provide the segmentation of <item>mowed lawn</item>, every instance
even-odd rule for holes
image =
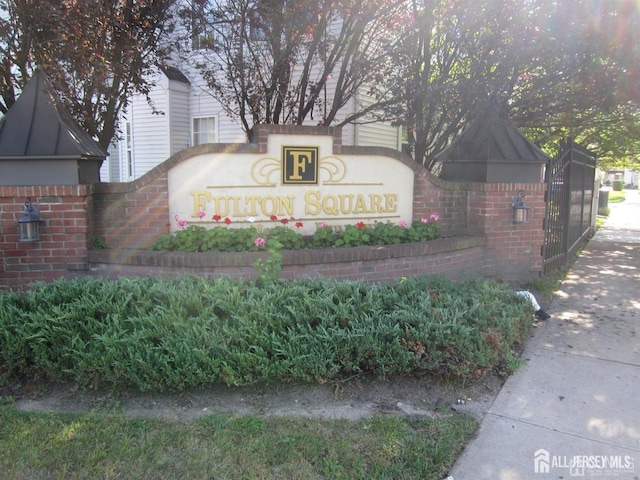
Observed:
[[[18,411],[11,398],[4,398],[0,411],[0,478],[16,480],[63,479],[288,479],[442,479],[475,431],[477,422],[469,416],[450,413],[435,419],[412,419],[388,415],[354,422],[346,420],[333,421],[313,419],[222,415],[213,414],[188,423],[156,419],[129,419],[122,412],[106,410],[80,415],[67,415]]]

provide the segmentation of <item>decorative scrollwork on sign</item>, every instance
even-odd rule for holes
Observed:
[[[324,184],[339,184],[344,178],[346,174],[346,166],[343,160],[337,157],[331,156],[320,159],[319,165],[319,169],[327,173],[329,177],[324,180]]]
[[[257,185],[267,187],[276,187],[280,178],[281,178],[282,166],[281,160],[271,157],[265,157],[256,161],[251,168],[251,176]],[[319,164],[319,170],[324,172],[324,184],[340,184],[344,179],[346,175],[346,166],[343,160],[337,157],[331,156],[320,159]]]
[[[280,179],[282,165],[280,160],[275,158],[265,157],[255,162],[252,167],[251,172],[251,177],[258,185],[263,186],[273,187],[277,186],[277,179]],[[271,179],[272,175],[276,175],[276,180]]]

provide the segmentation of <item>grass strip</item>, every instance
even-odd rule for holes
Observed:
[[[611,203],[619,203],[623,202],[626,198],[626,193],[623,189],[623,191],[617,191],[611,190],[610,192],[609,190],[608,202]]]
[[[411,419],[395,416],[381,416],[356,422],[294,418],[235,416],[213,414],[188,423],[174,422],[161,419],[129,419],[120,411],[94,411],[88,414],[72,415],[26,412],[19,411],[10,399],[4,399],[0,408],[0,478],[39,480],[44,479],[167,479],[387,479],[392,478],[434,480],[443,478],[476,429],[476,422],[469,416],[453,414],[434,419]]]

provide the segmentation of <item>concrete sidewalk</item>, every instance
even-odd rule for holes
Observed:
[[[481,424],[478,434],[458,460],[451,473],[453,480],[530,480],[592,478],[640,479],[640,194],[629,189],[626,202],[610,205],[611,213],[604,227],[598,230],[571,269],[548,310],[552,317],[538,326],[524,353],[525,365],[509,378]]]

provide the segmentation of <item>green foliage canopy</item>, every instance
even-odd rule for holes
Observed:
[[[594,151],[604,165],[637,165],[640,147],[640,8],[637,0],[356,0],[192,0],[178,4],[176,0],[67,0],[0,0],[0,113],[9,108],[36,65],[45,71],[76,119],[106,147],[117,133],[117,120],[133,93],[148,94],[153,84],[153,72],[167,62],[176,38],[188,41],[187,50],[175,51],[173,59],[189,64],[204,77],[208,90],[251,137],[252,127],[260,123],[342,125],[386,120],[406,128],[406,149],[417,162],[431,168],[435,155],[448,145],[470,120],[478,116],[489,95],[499,98],[507,115],[536,143],[545,148],[570,135]]]
[[[172,12],[176,0],[147,0],[143,1],[123,0],[0,0],[0,93],[2,98],[0,112],[6,113],[36,67],[44,71],[71,113],[90,135],[94,136],[103,147],[107,148],[117,134],[119,114],[126,110],[132,93],[147,95],[154,84],[153,75],[158,65],[162,65],[168,57],[170,50],[167,40],[175,27]]]

